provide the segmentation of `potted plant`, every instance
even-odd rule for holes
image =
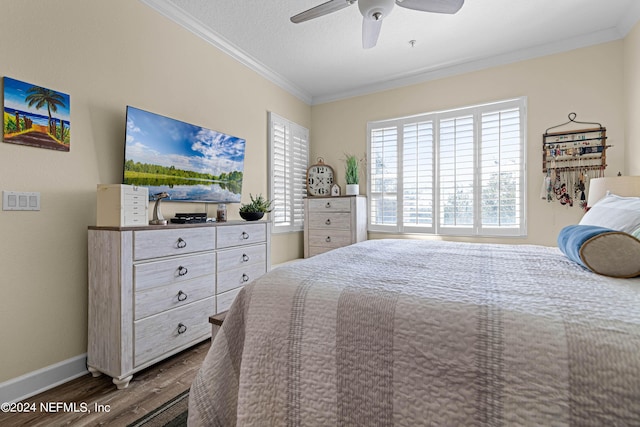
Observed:
[[[359,168],[359,161],[356,156],[351,154],[346,154],[346,169],[345,174],[346,184],[346,195],[359,195],[359,177],[360,173]]]
[[[271,212],[271,207],[272,201],[267,200],[260,194],[255,197],[251,194],[250,195],[251,202],[246,204],[242,204],[239,210],[240,216],[244,219],[248,221],[253,221],[261,219],[265,213]]]

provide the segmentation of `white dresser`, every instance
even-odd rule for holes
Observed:
[[[210,337],[211,329],[208,320],[210,316],[228,309],[241,287],[270,270],[270,228],[268,222],[231,221],[224,223],[191,224],[137,227],[89,227],[88,236],[88,369],[96,376],[103,373],[113,377],[113,382],[120,388],[127,387],[134,373]]]
[[[365,196],[339,196],[337,197],[309,197],[304,200],[305,217],[304,226],[304,254],[305,258],[309,257],[337,248],[363,241],[367,239],[367,205]]]

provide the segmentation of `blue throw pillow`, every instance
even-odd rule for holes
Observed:
[[[627,233],[599,226],[585,225],[571,225],[562,229],[558,236],[558,247],[569,259],[587,268],[596,273],[613,277],[628,278],[640,275],[640,240]]]

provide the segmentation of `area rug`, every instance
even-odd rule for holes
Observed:
[[[127,427],[185,427],[187,424],[187,416],[189,389],[180,394],[143,417],[128,425]]]

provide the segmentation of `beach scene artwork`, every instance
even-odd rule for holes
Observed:
[[[4,77],[4,105],[3,142],[68,152],[70,148],[70,95],[7,77]]]

